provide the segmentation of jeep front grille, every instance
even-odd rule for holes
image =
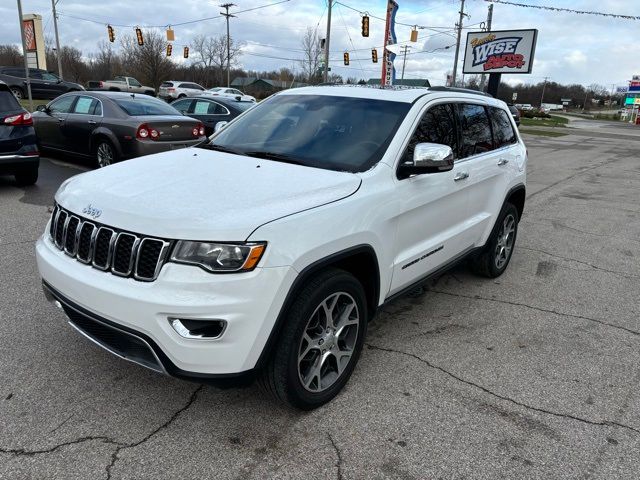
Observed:
[[[171,242],[167,240],[144,236],[106,226],[78,216],[56,205],[54,209],[49,232],[51,239],[58,249],[77,260],[94,268],[124,277],[130,277],[140,281],[152,281],[156,279],[162,266],[166,260]]]

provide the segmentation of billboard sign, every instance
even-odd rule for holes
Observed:
[[[626,86],[619,86],[617,87],[616,88],[616,93],[627,93],[628,91],[628,87]]]
[[[512,74],[531,74],[538,32],[535,28],[529,30],[492,31],[486,32],[469,32],[467,36],[463,68],[463,74],[499,73]]]
[[[640,75],[633,75],[632,77],[632,81],[640,81]]]
[[[37,51],[35,28],[33,20],[23,20],[23,26],[25,41],[26,49],[28,52]]]

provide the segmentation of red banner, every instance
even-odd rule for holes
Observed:
[[[26,50],[29,51],[35,51],[37,50],[34,24],[33,20],[23,20],[23,29],[24,33]]]

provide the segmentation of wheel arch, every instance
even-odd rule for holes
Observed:
[[[105,139],[109,141],[114,147],[119,157],[121,157],[122,153],[121,146],[115,134],[109,130],[102,127],[100,127],[92,132],[90,150],[92,153],[96,151],[95,150],[100,139]]]
[[[312,263],[303,269],[296,278],[289,290],[271,332],[254,368],[260,368],[266,363],[274,348],[285,321],[286,313],[297,297],[297,293],[303,288],[307,280],[327,268],[336,268],[344,270],[355,276],[362,283],[367,299],[367,312],[369,321],[374,317],[378,307],[380,291],[380,276],[378,260],[374,248],[367,244],[361,244],[329,255]]]
[[[513,204],[516,208],[518,212],[518,221],[522,218],[526,197],[526,188],[524,184],[518,184],[509,190],[507,194],[503,203],[509,203]]]

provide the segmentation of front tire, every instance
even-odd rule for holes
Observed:
[[[96,166],[99,168],[103,168],[117,162],[118,159],[116,150],[112,143],[108,140],[104,139],[99,139],[96,144],[95,151],[95,156]]]
[[[338,394],[347,382],[355,367],[362,349],[367,327],[367,306],[365,292],[359,281],[348,272],[332,268],[321,272],[306,283],[286,313],[285,323],[274,352],[263,372],[260,381],[264,389],[268,391],[278,400],[290,406],[304,410],[311,410],[328,402]]]
[[[518,224],[519,220],[517,208],[512,203],[506,203],[499,215],[495,225],[483,250],[478,256],[471,261],[471,268],[473,272],[481,276],[491,278],[495,278],[501,275],[506,269],[512,256],[517,234]]]

